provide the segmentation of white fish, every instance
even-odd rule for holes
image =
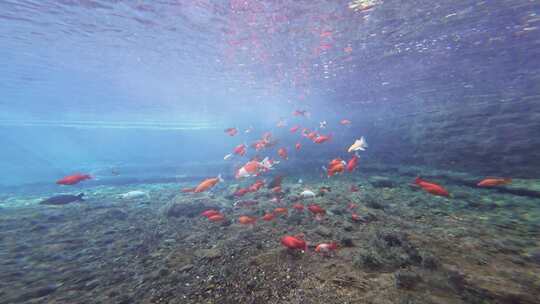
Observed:
[[[322,129],[326,128],[327,124],[327,122],[326,121],[322,121],[318,124],[320,124],[320,127],[318,127]]]
[[[148,193],[143,191],[137,190],[133,190],[135,191],[130,191],[122,194],[119,196],[123,199],[132,199],[144,197],[148,198],[150,197]]]
[[[228,154],[224,156],[224,160],[226,160],[230,159],[233,155],[231,152],[230,154]]]
[[[308,189],[305,189],[304,191],[300,193],[300,197],[301,196],[304,198],[310,198],[315,197],[315,193],[312,191]]]
[[[360,150],[361,151],[365,151],[365,150],[368,146],[368,145],[364,137],[363,136],[359,139],[355,140],[355,142],[349,147],[348,151],[349,153]]]
[[[303,182],[302,178],[301,180],[300,178],[298,181],[299,184],[302,184]]]

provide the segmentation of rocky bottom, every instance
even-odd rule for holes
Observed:
[[[407,184],[411,178],[387,176],[370,178],[317,180],[296,184],[286,179],[282,187],[285,193],[277,202],[272,191],[265,189],[238,199],[230,196],[234,189],[223,186],[204,194],[179,194],[180,186],[170,184],[86,188],[87,201],[63,206],[48,206],[31,203],[2,207],[0,213],[0,303],[333,303],[537,303],[540,298],[540,199],[456,185],[448,187],[452,198],[435,197]],[[286,250],[280,243],[281,236],[302,234],[309,245],[307,252]],[[316,218],[307,211],[297,211],[290,207],[295,202],[316,203],[327,210],[325,217]],[[328,255],[317,254],[313,249],[315,244],[337,240],[340,249]],[[217,208],[226,216],[225,222],[213,223],[199,214],[207,208]],[[288,215],[282,215],[270,222],[261,221],[259,217],[279,206],[289,207]],[[297,196],[305,187],[316,191],[323,186],[330,187],[331,192],[322,192],[313,199],[302,199]],[[236,220],[241,215],[258,216],[259,220],[253,225],[241,225]],[[147,191],[149,195],[122,199],[118,194],[131,190]],[[358,219],[351,219],[351,202]],[[350,192],[353,185],[359,188],[357,192]]]

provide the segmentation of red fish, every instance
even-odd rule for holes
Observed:
[[[275,193],[281,193],[282,189],[281,186],[278,186],[271,189],[271,191]]]
[[[304,117],[309,116],[309,112],[306,110],[295,110],[293,113],[294,116],[302,116]]]
[[[275,217],[276,216],[272,213],[266,213],[262,218],[262,220],[267,221],[272,221]]]
[[[195,191],[195,188],[185,188],[181,190],[181,192],[186,193],[190,193]]]
[[[209,220],[212,222],[217,222],[222,221],[226,218],[221,214],[217,214],[215,215],[209,216],[208,219]]]
[[[207,217],[208,218],[212,216],[220,214],[220,212],[214,209],[211,209],[207,210],[201,213],[201,216]]]
[[[307,249],[307,245],[305,241],[297,237],[291,236],[285,236],[281,238],[281,244],[287,248],[290,249],[302,250],[306,251]]]
[[[256,182],[249,187],[249,192],[256,192],[261,189],[264,185],[264,181],[260,180],[257,180]]]
[[[359,215],[355,213],[352,213],[351,217],[352,221],[359,222],[357,221],[361,221],[361,219]]]
[[[234,136],[238,133],[238,129],[236,128],[228,128],[223,131],[226,133],[230,136]]]
[[[308,210],[312,212],[314,214],[318,214],[322,215],[326,214],[326,213],[325,209],[324,209],[318,205],[314,204],[313,204],[309,206],[308,205]]]
[[[294,133],[301,127],[297,125],[292,127],[288,130],[292,133]]]
[[[351,210],[354,209],[355,209],[359,206],[353,203],[349,203],[347,208]]]
[[[238,218],[238,222],[243,225],[255,224],[254,223],[256,222],[256,218],[249,216],[241,216]]]
[[[329,243],[322,243],[317,245],[315,249],[315,252],[320,253],[328,253],[332,251],[335,251],[338,247],[337,243],[336,242],[333,242]]]
[[[235,191],[233,195],[237,197],[241,197],[245,195],[251,191],[247,188],[242,188]]]
[[[348,161],[346,168],[348,172],[351,172],[357,167],[359,158],[355,153],[352,158]]]
[[[320,37],[323,38],[331,38],[332,36],[332,31],[323,31],[320,33]]]
[[[298,211],[303,211],[304,209],[304,205],[299,203],[297,203],[292,206],[293,208],[294,209]]]
[[[433,195],[449,197],[449,193],[446,189],[441,186],[437,184],[422,180],[418,176],[415,180],[415,184],[419,185],[422,188],[427,192],[433,194]]]
[[[246,152],[246,146],[245,144],[241,144],[237,146],[236,146],[233,151],[233,153],[238,155],[243,156]]]
[[[56,182],[56,184],[63,185],[73,185],[85,180],[90,179],[93,177],[87,174],[81,174],[79,173],[68,176],[64,177]]]
[[[340,124],[345,125],[350,125],[352,122],[350,120],[344,119],[340,121]]]
[[[332,137],[331,135],[320,135],[313,139],[313,142],[319,144],[329,141]]]
[[[295,146],[295,148],[297,151],[301,149],[301,144],[300,143],[296,143]]]
[[[511,178],[487,178],[485,179],[484,179],[477,184],[478,187],[492,187],[509,184],[513,181],[512,180]]]
[[[198,193],[206,191],[213,187],[219,182],[221,181],[222,183],[223,179],[222,180],[221,175],[217,175],[219,176],[215,178],[210,178],[205,180],[202,182],[196,187],[195,188],[193,192]]]
[[[284,148],[280,148],[278,151],[278,155],[282,158],[286,160],[288,159],[288,157],[287,150]]]
[[[309,133],[305,136],[308,138],[313,141],[319,136],[317,132],[313,131]]]

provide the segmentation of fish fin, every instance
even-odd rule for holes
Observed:
[[[362,135],[361,140],[363,144],[363,147],[366,148],[368,147],[368,144],[364,136],[363,137]]]
[[[84,201],[83,197],[84,195],[84,193],[81,193],[77,195],[77,196],[80,201]]]
[[[221,174],[219,174],[217,178],[218,178],[219,182],[224,182],[224,179],[223,179]]]

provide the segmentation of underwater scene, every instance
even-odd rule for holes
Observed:
[[[0,0],[0,303],[146,303],[247,303],[402,304],[425,303],[540,303],[540,2],[533,0],[409,0]]]

